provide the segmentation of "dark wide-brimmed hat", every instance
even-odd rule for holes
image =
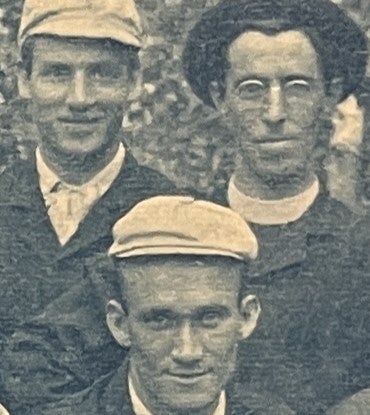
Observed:
[[[215,82],[219,84],[223,82],[228,68],[227,55],[230,44],[243,33],[250,30],[274,33],[291,30],[303,31],[310,39],[319,57],[323,73],[327,86],[334,80],[339,80],[342,92],[339,100],[343,100],[350,94],[355,92],[365,75],[367,62],[367,41],[363,32],[347,14],[335,4],[329,0],[223,0],[219,4],[205,12],[188,36],[183,54],[183,65],[185,76],[195,94],[207,105],[213,105],[209,90],[210,84]]]

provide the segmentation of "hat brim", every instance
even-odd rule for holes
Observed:
[[[119,245],[115,246],[113,245],[109,251],[109,255],[114,257],[123,259],[128,258],[146,256],[175,255],[184,255],[207,256],[218,256],[232,258],[242,261],[244,261],[248,258],[231,251],[217,249],[204,247],[172,246],[150,246],[123,250]]]
[[[142,48],[142,42],[139,34],[135,35],[133,28],[128,24],[122,21],[117,22],[115,19],[106,18],[102,19],[85,16],[71,16],[67,19],[60,16],[53,16],[42,22],[38,23],[35,27],[24,30],[20,35],[18,42],[21,47],[28,37],[36,35],[52,35],[64,37],[76,37],[98,39],[109,39],[117,41],[125,45],[133,46],[138,48]]]

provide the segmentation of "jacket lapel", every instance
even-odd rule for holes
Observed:
[[[105,247],[110,239],[111,229],[114,224],[120,215],[124,213],[133,200],[129,193],[129,186],[133,184],[137,170],[137,164],[135,159],[128,153],[124,164],[120,173],[110,188],[98,202],[92,208],[85,219],[80,225],[79,229],[66,246],[58,259],[62,259],[68,257],[85,248],[93,246],[95,244],[104,243]]]
[[[101,413],[107,415],[135,415],[132,405],[129,393],[128,382],[128,364],[126,361],[119,369],[111,379],[111,380],[102,393],[100,399]]]
[[[32,235],[33,246],[38,252],[41,257],[50,259],[55,258],[55,254],[61,249],[58,239],[50,221],[45,204],[44,199],[39,186],[39,179],[36,167],[35,160],[32,159],[26,163],[15,165],[12,173],[16,179],[8,196],[9,198],[8,202],[12,209],[10,210],[15,213],[9,220],[16,223],[12,224],[17,239],[23,240],[25,235],[29,236]],[[22,236],[17,235],[21,232]],[[19,212],[23,213],[20,216]]]

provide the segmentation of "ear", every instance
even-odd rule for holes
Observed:
[[[29,83],[29,78],[25,71],[23,69],[19,69],[18,72],[17,76],[18,86],[19,95],[24,99],[30,99],[31,97]]]
[[[240,330],[241,340],[245,339],[251,335],[256,327],[261,311],[261,307],[259,301],[255,295],[248,295],[241,300],[240,307],[240,313],[242,317],[242,322]]]
[[[131,347],[131,338],[130,333],[128,327],[128,318],[127,314],[123,309],[121,305],[116,300],[112,300],[107,304],[106,311],[106,321],[109,329],[111,333],[115,339],[122,347],[127,348]]]

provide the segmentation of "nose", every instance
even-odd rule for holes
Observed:
[[[265,112],[264,113],[264,120],[267,124],[274,125],[281,125],[285,121],[286,117],[286,113],[284,95],[280,83],[276,82],[273,82],[270,87],[267,99]]]
[[[76,109],[85,107],[92,104],[92,98],[89,93],[88,88],[86,84],[86,78],[85,74],[83,70],[77,70],[71,83],[71,84],[67,99],[67,104]]]
[[[176,335],[175,343],[174,347],[172,351],[172,356],[173,360],[179,363],[186,364],[193,364],[197,362],[201,359],[202,355],[202,348],[201,344],[197,338],[198,337],[192,328],[190,324],[186,323],[181,327],[177,336]]]

